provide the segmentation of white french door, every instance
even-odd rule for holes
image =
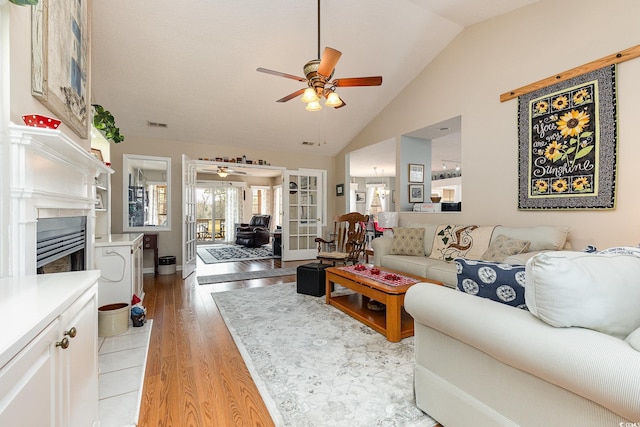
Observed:
[[[314,238],[322,236],[323,218],[325,211],[325,192],[324,171],[316,170],[308,170],[292,171],[286,170],[285,175],[285,182],[283,186],[283,206],[284,220],[282,238],[282,261],[313,259],[317,257],[317,245]]]
[[[197,205],[196,196],[196,181],[197,175],[196,170],[196,166],[190,158],[183,154],[182,157],[182,176],[183,180],[182,193],[182,239],[183,243],[182,254],[183,265],[182,272],[183,279],[187,277],[196,270],[197,260],[197,214],[196,209]]]

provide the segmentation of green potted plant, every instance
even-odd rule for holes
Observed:
[[[119,143],[124,140],[124,136],[120,134],[119,128],[115,126],[115,120],[113,116],[109,111],[104,109],[100,104],[91,104],[94,110],[93,123],[94,127],[100,131],[104,135],[106,139],[111,140],[115,143]]]

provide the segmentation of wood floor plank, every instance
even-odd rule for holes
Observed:
[[[180,393],[177,369],[177,362],[175,354],[167,357],[162,357],[161,366],[159,398],[157,411],[159,412],[158,427],[163,427],[178,426],[182,425],[180,417],[179,394]]]

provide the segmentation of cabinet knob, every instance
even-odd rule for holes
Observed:
[[[75,327],[72,327],[70,330],[65,332],[64,335],[67,335],[73,338],[77,335],[77,331]]]
[[[62,347],[62,349],[67,349],[69,346],[69,342],[68,338],[64,337],[60,342],[56,342],[56,347]]]

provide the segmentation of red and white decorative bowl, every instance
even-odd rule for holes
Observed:
[[[24,122],[28,126],[43,128],[53,129],[57,129],[61,122],[59,120],[41,115],[32,114],[34,115],[26,115],[22,117]]]

